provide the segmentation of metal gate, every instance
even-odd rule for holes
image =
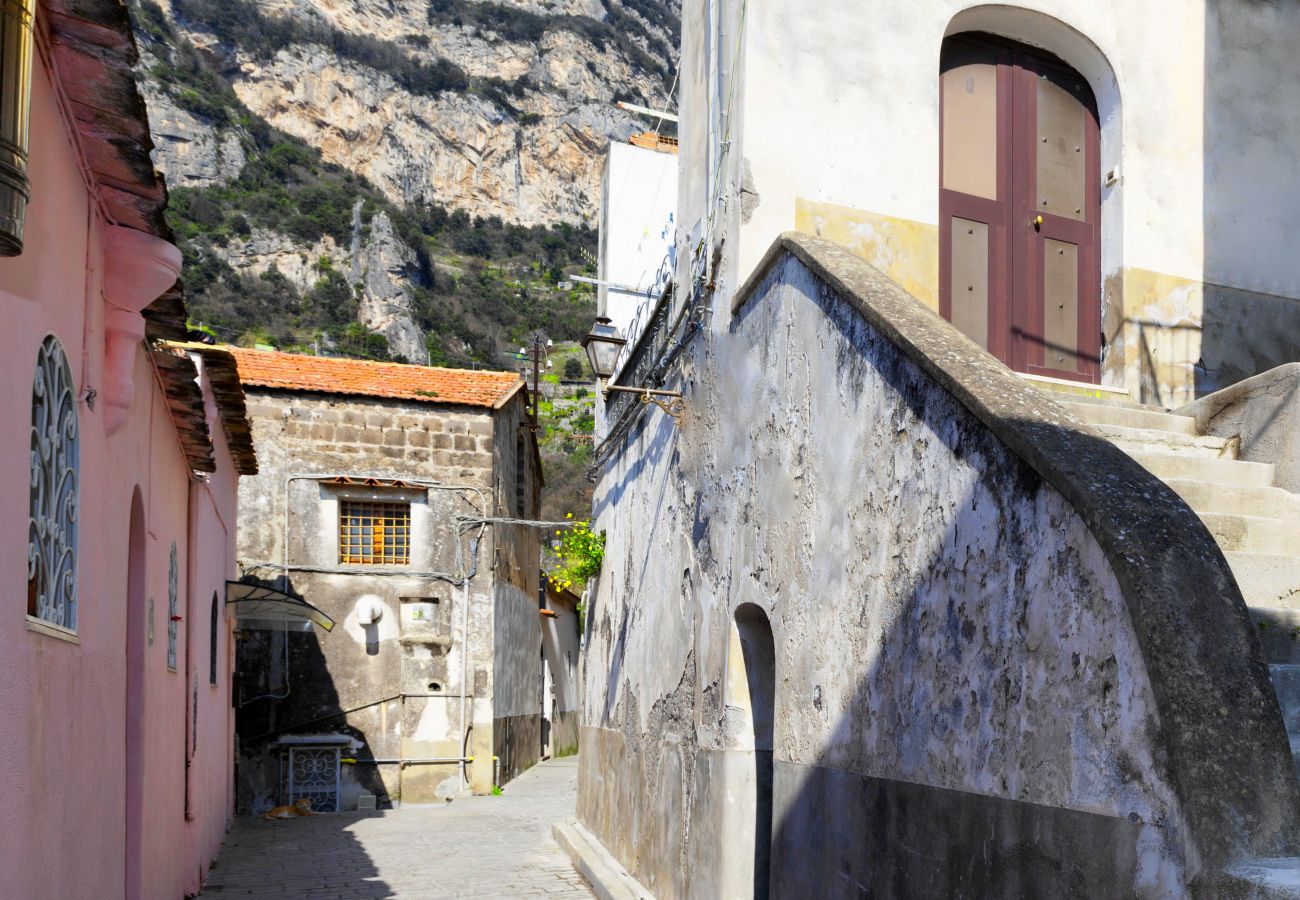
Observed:
[[[312,809],[317,812],[339,812],[340,774],[340,747],[291,747],[289,751],[288,802],[292,803],[305,796],[312,800]]]

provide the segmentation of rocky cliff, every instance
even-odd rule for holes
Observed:
[[[156,161],[173,190],[176,227],[187,257],[192,310],[218,328],[284,344],[338,347],[339,335],[361,327],[382,337],[361,350],[415,361],[492,362],[497,347],[517,343],[523,330],[545,324],[560,338],[589,315],[590,298],[567,287],[566,274],[589,266],[598,196],[603,147],[647,126],[615,105],[618,98],[656,106],[667,103],[675,66],[680,0],[203,0],[140,0],[134,6],[142,53],[141,71],[157,148]]]

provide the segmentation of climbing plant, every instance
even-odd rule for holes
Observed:
[[[558,540],[554,550],[559,563],[546,574],[551,586],[559,590],[571,589],[575,584],[580,585],[599,574],[604,555],[605,532],[596,533],[591,531],[589,521],[577,520],[570,526],[555,533]],[[572,518],[571,512],[566,518]]]

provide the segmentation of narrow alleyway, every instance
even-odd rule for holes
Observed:
[[[288,898],[334,898],[346,900],[537,897],[558,898],[591,898],[591,892],[551,837],[551,823],[573,817],[577,775],[577,757],[543,762],[507,785],[502,795],[464,798],[443,807],[367,813],[352,812],[273,822],[251,817],[235,820],[200,898],[254,897],[281,900]]]

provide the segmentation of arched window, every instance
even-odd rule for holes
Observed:
[[[210,652],[209,683],[215,686],[218,682],[218,639],[219,617],[218,595],[214,592],[211,603],[210,620]]]
[[[52,335],[45,338],[39,350],[33,385],[31,432],[31,476],[30,480],[27,615],[72,632],[77,628],[77,527],[79,488],[79,432],[75,392],[70,368],[60,342]]]

